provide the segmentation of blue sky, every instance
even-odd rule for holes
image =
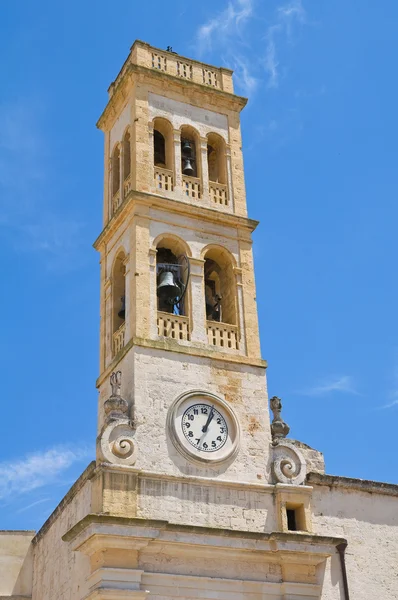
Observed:
[[[398,132],[396,71],[398,8],[396,1],[339,0],[333,2],[302,0],[203,0],[197,5],[185,1],[140,3],[133,1],[1,2],[0,33],[1,64],[0,121],[0,266],[2,274],[0,355],[2,368],[2,400],[0,478],[0,528],[38,528],[94,455],[97,404],[99,283],[98,257],[91,246],[101,229],[103,142],[95,123],[106,102],[108,84],[114,79],[136,37],[164,49],[169,44],[181,54],[236,69],[236,91],[251,98],[242,115],[243,143],[250,217],[261,220],[254,245],[262,350],[268,362],[269,393],[283,398],[285,420],[291,425],[291,435],[325,452],[327,473],[397,482],[395,437],[398,423],[398,370],[397,187]]]

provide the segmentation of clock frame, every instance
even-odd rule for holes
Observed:
[[[208,391],[195,390],[183,394],[174,401],[169,410],[167,420],[167,429],[172,443],[182,456],[191,462],[202,465],[217,465],[233,459],[239,451],[240,435],[240,429],[238,420],[233,410],[226,401]],[[211,417],[210,411],[214,406],[214,417],[209,426],[209,434],[208,445],[205,449],[197,440],[189,438],[191,431],[195,431],[195,420],[202,419],[199,426],[201,432],[208,421],[207,416]],[[208,409],[206,413],[203,413],[204,407]],[[216,431],[215,427],[221,429]],[[226,427],[226,432],[222,431]]]

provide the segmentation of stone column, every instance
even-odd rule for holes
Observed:
[[[101,317],[104,321],[103,326],[103,349],[104,363],[103,367],[105,368],[111,363],[113,352],[113,348],[112,313],[112,291],[111,278],[107,277],[104,281],[104,309]]]
[[[154,172],[155,167],[154,162],[154,130],[153,123],[152,121],[148,123],[149,148],[149,164],[152,165],[152,172],[150,175],[150,179],[151,183],[150,185],[150,189],[155,189]]]
[[[234,272],[236,284],[237,294],[237,315],[238,319],[237,323],[238,327],[239,343],[239,349],[243,354],[247,354],[246,340],[246,336],[244,320],[243,303],[243,297],[242,274],[242,269],[235,267]]]
[[[202,203],[205,204],[210,205],[209,182],[208,164],[207,149],[207,138],[200,137],[200,142],[201,168],[201,188]]]
[[[150,336],[152,339],[156,339],[158,335],[157,318],[157,282],[156,263],[156,259],[157,251],[154,247],[149,250],[149,254],[150,290],[150,296],[149,300],[150,310]]]
[[[119,154],[120,182],[120,204],[123,202],[124,198],[124,146],[123,141],[119,143]]]
[[[174,190],[177,196],[181,196],[183,192],[182,187],[182,180],[181,157],[181,134],[180,130],[173,130],[174,155]]]
[[[125,336],[124,345],[126,345],[133,335],[131,313],[132,315],[132,299],[131,288],[130,265],[130,256],[128,255],[124,258],[123,264],[125,271],[124,275],[125,279]]]
[[[231,154],[231,149],[229,145],[228,145],[225,152],[226,166],[226,173],[227,179],[226,183],[227,185],[228,201],[228,205],[233,213],[234,211],[234,199],[233,192],[232,177]]]
[[[204,287],[204,260],[191,258],[190,261],[191,273],[190,294],[191,300],[190,304],[191,312],[190,316],[191,330],[191,341],[196,342],[207,343],[206,321]]]

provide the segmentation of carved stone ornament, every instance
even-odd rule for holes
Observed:
[[[275,396],[270,399],[270,407],[273,414],[273,419],[271,425],[271,429],[272,439],[274,443],[278,443],[279,440],[285,438],[290,431],[290,427],[283,420],[281,416],[282,404],[281,399]]]
[[[106,417],[105,425],[98,439],[98,448],[101,460],[114,464],[123,465],[132,465],[135,463],[137,454],[136,445],[133,439],[134,433],[132,423],[127,417],[128,409],[128,402],[121,395],[121,371],[117,371],[112,373],[110,377],[111,395],[104,403],[104,409]]]
[[[104,406],[106,417],[107,422],[117,419],[125,419],[128,411],[128,404],[126,400],[122,398],[121,393],[121,371],[117,371],[112,373],[110,377],[110,383],[112,391],[110,397],[105,401]]]
[[[104,460],[112,464],[125,465],[133,465],[137,457],[137,450],[136,445],[133,439],[133,431],[129,419],[121,419],[113,422],[106,426],[99,440],[100,452]]]
[[[272,471],[276,482],[285,484],[300,485],[304,483],[307,473],[307,466],[303,455],[300,450],[291,443],[286,440],[280,440],[277,445],[273,447],[273,456]]]

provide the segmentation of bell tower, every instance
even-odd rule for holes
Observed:
[[[109,377],[112,372],[122,372],[121,393],[127,405],[123,432],[129,420],[134,453],[124,458],[119,454],[112,462],[163,475],[210,477],[258,482],[268,480],[270,434],[265,377],[265,362],[261,360],[256,306],[251,235],[257,224],[247,216],[239,114],[247,100],[234,94],[231,71],[190,60],[169,51],[161,51],[137,40],[124,66],[109,89],[109,102],[97,125],[105,133],[104,228],[95,245],[101,256],[101,293],[99,437],[107,424],[106,401],[109,396]],[[99,451],[98,461],[113,456]],[[148,517],[159,517],[156,507]],[[205,431],[207,416],[211,421]]]
[[[34,571],[32,600],[232,600],[307,600],[343,598],[337,588],[337,551],[344,568],[345,539],[332,537],[322,516],[334,502],[335,496],[320,497],[332,478],[323,479],[323,455],[300,442],[286,438],[290,427],[281,419],[282,403],[276,396],[269,401],[273,417],[270,425],[265,378],[265,363],[260,356],[251,235],[257,223],[247,217],[239,115],[247,101],[233,93],[232,71],[207,65],[136,41],[116,80],[109,88],[109,101],[98,123],[105,136],[104,228],[95,243],[101,263],[101,301],[99,406],[96,457],[73,486],[33,540]],[[313,493],[307,468],[322,487]],[[332,511],[332,529],[336,521]]]

